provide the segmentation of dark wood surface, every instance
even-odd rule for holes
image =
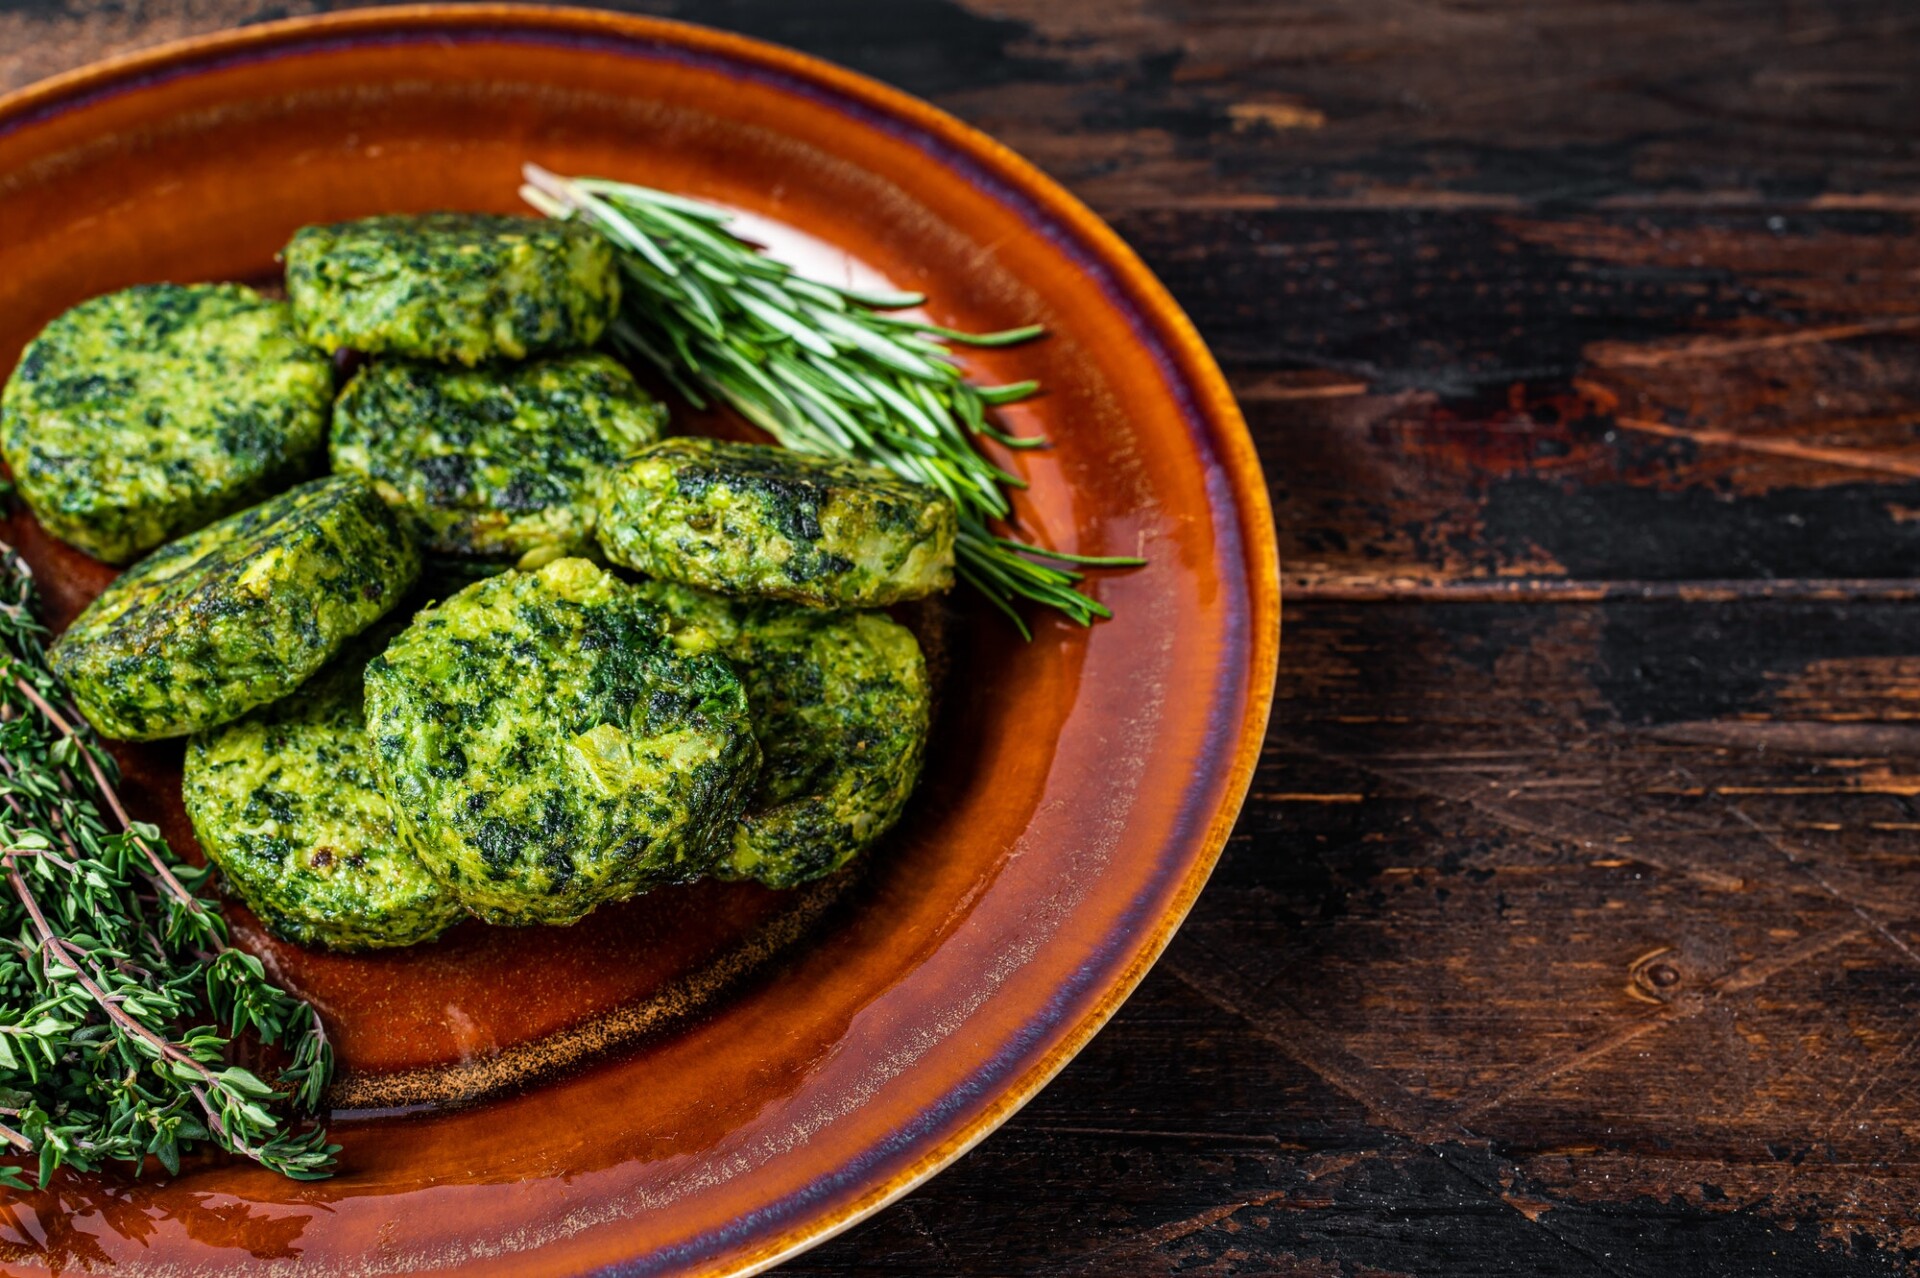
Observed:
[[[1170,953],[1108,1030],[1010,1125],[921,1192],[788,1266],[801,1275],[1847,1275],[1904,1272],[1920,1262],[1920,260],[1920,10],[1909,0],[1341,0],[663,0],[634,6],[777,39],[893,81],[992,131],[1054,172],[1128,235],[1186,305],[1231,374],[1262,450],[1278,514],[1288,593],[1279,701],[1254,792],[1220,870]],[[0,86],[172,36],[311,8],[251,0],[0,0]]]

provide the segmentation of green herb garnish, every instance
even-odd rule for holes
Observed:
[[[1040,388],[1032,380],[989,388],[970,384],[952,359],[949,343],[985,347],[1013,345],[1041,335],[1040,326],[973,335],[893,313],[925,302],[920,294],[863,292],[805,278],[728,230],[725,209],[648,188],[593,178],[565,178],[528,164],[521,196],[550,218],[581,217],[617,246],[627,289],[610,337],[621,352],[654,364],[696,408],[720,399],[788,448],[873,462],[946,494],[959,509],[957,573],[1029,633],[1014,604],[1023,598],[1054,608],[1083,625],[1112,613],[1076,587],[1084,575],[1067,566],[1139,566],[1139,558],[1082,556],[1046,549],[996,532],[1013,514],[1006,491],[1025,482],[990,463],[972,444],[980,436],[1014,449],[1042,447],[1045,439],[1010,436],[987,419],[988,408],[1028,398]]]
[[[335,1153],[324,1129],[305,1120],[320,1109],[332,1067],[332,1050],[314,1009],[271,984],[258,958],[227,946],[224,919],[197,891],[208,872],[177,860],[152,825],[131,821],[115,790],[117,767],[70,707],[45,660],[31,571],[13,548],[0,542],[0,873],[0,1135],[0,1151],[35,1161],[41,1185],[63,1164],[86,1172],[109,1162],[141,1163],[148,1155],[175,1173],[182,1153],[205,1141],[298,1180],[327,1176]],[[234,1061],[235,1041],[250,1032],[288,1051],[274,1085]],[[26,1168],[0,1163],[0,1184],[27,1189]]]

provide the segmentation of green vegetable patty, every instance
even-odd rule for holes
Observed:
[[[600,904],[708,873],[719,859],[754,782],[760,759],[741,682],[723,659],[667,636],[659,615],[635,590],[584,559],[566,558],[533,572],[512,571],[476,583],[422,614],[366,668],[366,715],[378,772],[400,823],[425,865],[472,912],[495,924],[570,924]]]
[[[666,439],[635,457],[608,481],[597,534],[610,560],[652,576],[734,595],[767,595],[825,608],[879,606],[948,589],[952,583],[957,516],[953,504],[941,494],[866,464],[806,455],[779,448],[699,438]]]
[[[363,647],[316,676],[287,698],[191,738],[184,765],[183,798],[200,844],[228,883],[275,935],[298,944],[348,951],[406,946],[433,939],[464,914],[457,901],[435,881],[397,832],[391,807],[376,784],[362,710]]]
[[[334,477],[308,483],[163,546],[113,581],[51,648],[48,659],[89,721],[108,737],[144,740],[179,735],[227,722],[292,690],[400,599],[421,571],[418,550],[371,486],[358,478]]]
[[[754,731],[766,756],[759,779],[717,873],[724,878],[750,878],[781,889],[837,871],[896,823],[921,773],[929,729],[929,680],[924,659],[912,632],[877,612],[826,612],[781,602],[732,600],[671,582],[648,581],[636,589],[668,614],[674,627],[704,631],[735,666],[746,686]]]
[[[54,320],[26,349],[0,400],[0,447],[25,499],[51,534],[111,564],[126,563],[170,538],[195,529],[309,473],[324,438],[333,385],[329,360],[296,336],[287,306],[237,284],[139,286],[84,302]]]
[[[585,353],[479,371],[408,361],[381,361],[359,371],[336,405],[330,441],[333,469],[368,477],[388,502],[405,513],[429,554],[517,558],[535,551],[554,557],[589,545],[603,478],[623,457],[659,439],[666,408],[639,388],[625,368],[602,354]]]
[[[395,215],[300,229],[283,252],[295,322],[306,339],[330,352],[343,348],[468,365],[586,347],[597,341],[617,310],[621,287],[612,247],[587,225],[538,218],[456,213]]]

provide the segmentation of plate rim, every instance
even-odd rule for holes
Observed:
[[[928,101],[873,77],[770,41],[685,21],[571,6],[516,3],[419,3],[305,15],[183,38],[88,63],[0,95],[0,136],[116,91],[134,91],[155,79],[187,76],[232,57],[310,38],[429,28],[513,28],[650,41],[765,69],[808,83],[917,128],[992,173],[1011,190],[1072,231],[1085,252],[1108,271],[1139,316],[1157,329],[1175,363],[1168,381],[1192,394],[1191,414],[1212,439],[1237,517],[1247,576],[1247,694],[1218,805],[1188,856],[1187,868],[1169,905],[1139,938],[1134,955],[1089,1008],[972,1120],[934,1143],[910,1164],[849,1202],[797,1221],[728,1260],[724,1252],[695,1263],[692,1272],[740,1278],[773,1268],[884,1209],[960,1159],[1039,1094],[1116,1014],[1165,951],[1206,884],[1244,805],[1260,755],[1274,700],[1281,636],[1280,562],[1270,494],[1250,431],[1223,372],[1179,303],[1118,233],[1066,187],[1008,146]],[[599,1268],[601,1274],[620,1274],[636,1257]]]

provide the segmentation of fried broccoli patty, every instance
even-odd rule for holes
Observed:
[[[88,720],[109,738],[148,739],[180,735],[227,722],[292,690],[402,598],[421,570],[417,548],[372,487],[356,477],[331,477],[310,482],[163,546],[113,581],[54,644],[48,658]]]
[[[53,320],[26,349],[0,400],[0,445],[22,495],[51,534],[108,563],[123,564],[174,536],[190,532],[312,472],[324,437],[333,388],[330,362],[296,336],[287,306],[239,285],[154,284],[90,299]]]
[[[331,437],[332,469],[365,476],[409,520],[429,555],[516,559],[536,551],[554,558],[589,546],[603,478],[621,459],[658,439],[667,414],[663,405],[639,388],[625,368],[603,354],[585,353],[478,371],[412,361],[383,360],[360,370],[335,407]]]
[[[953,504],[940,493],[862,463],[805,455],[779,448],[699,438],[674,438],[647,448],[608,480],[598,528],[599,543],[610,560],[643,573],[732,595],[764,595],[826,608],[879,606],[951,588],[957,518]]]
[[[376,782],[362,709],[362,677],[368,647],[359,644],[287,698],[191,738],[183,769],[183,798],[200,844],[228,883],[275,935],[297,944],[347,951],[407,946],[431,940],[465,914],[453,896],[443,889],[399,836],[390,806]]]
[[[565,924],[579,919],[598,905],[706,874],[720,857],[755,780],[760,754],[751,731],[745,690],[725,660],[667,635],[659,614],[632,588],[586,560],[567,557],[533,572],[511,571],[479,582],[424,612],[366,668],[366,716],[377,771],[402,828],[426,866],[473,914],[500,924]]]
[[[734,665],[746,687],[754,729],[765,756],[760,776],[716,874],[784,888],[826,876],[869,847],[897,821],[921,773],[929,729],[930,698],[927,669],[914,634],[877,611],[827,612],[782,602],[734,600],[674,583],[647,580],[637,587],[641,595],[667,613],[676,631],[703,630]]]
[[[613,251],[606,239],[584,224],[538,218],[459,213],[380,216],[299,230],[282,253],[295,322],[306,340],[331,353],[343,348],[468,365],[588,347],[597,341],[617,310],[621,287]]]

